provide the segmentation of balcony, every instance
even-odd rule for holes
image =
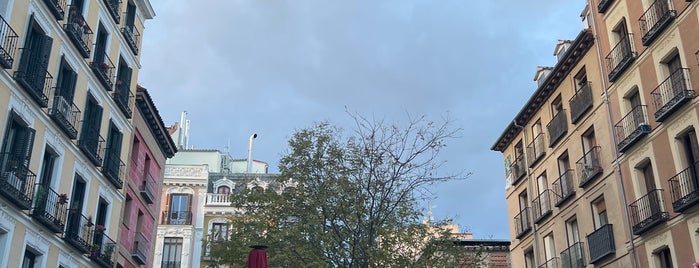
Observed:
[[[64,19],[66,3],[68,1],[64,0],[44,0],[43,2],[45,3],[49,10],[58,21],[59,19],[59,21]]]
[[[150,255],[150,244],[142,232],[135,232],[134,244],[131,253],[132,258],[139,264],[142,265],[146,264],[148,260],[148,256]]]
[[[124,36],[132,51],[135,55],[138,55],[139,51],[139,47],[138,46],[140,42],[140,34],[136,28],[136,27],[132,25],[130,26],[127,25],[121,29],[122,35]]]
[[[570,108],[571,112],[571,123],[576,124],[582,117],[587,111],[591,109],[593,105],[593,101],[591,87],[591,82],[586,82],[581,88],[577,90],[575,94],[569,101]]]
[[[73,7],[69,8],[70,12],[69,15],[68,20],[64,26],[64,30],[71,41],[76,47],[79,53],[85,58],[89,58],[91,53],[90,46],[92,46],[92,40],[93,32],[81,14],[81,11]]]
[[[80,138],[78,141],[78,146],[92,163],[96,166],[101,166],[103,158],[104,152],[104,145],[105,141],[99,134],[99,130],[95,129],[91,127],[83,127]]]
[[[19,37],[17,33],[12,29],[7,21],[1,16],[0,17],[0,65],[1,66],[6,69],[11,69],[14,62],[14,58],[18,47]]]
[[[553,257],[537,267],[538,268],[559,268],[560,259],[557,257]]]
[[[156,181],[150,173],[151,172],[145,172],[143,181],[139,188],[140,192],[141,195],[148,204],[153,204],[155,200],[155,198],[154,194],[156,193],[157,183]]]
[[[163,260],[161,263],[161,268],[181,268],[180,261],[167,261]]]
[[[33,209],[31,215],[34,218],[54,233],[62,233],[65,227],[67,210],[67,199],[62,198],[62,197],[47,185],[37,184],[37,191],[35,197],[35,204]]]
[[[561,268],[582,268],[586,267],[586,262],[584,258],[583,246],[583,242],[576,242],[568,248],[561,253]]]
[[[100,61],[100,55],[95,55],[95,61],[90,62],[90,66],[93,72],[98,78],[98,79],[105,87],[107,91],[112,91],[113,81],[115,66],[111,60],[106,53],[102,53]]]
[[[662,198],[662,189],[655,189],[649,191],[646,195],[635,201],[629,205],[629,212],[631,219],[632,230],[635,235],[640,235],[651,229],[653,227],[668,220],[669,216],[668,212],[665,211]]]
[[[619,152],[623,152],[630,148],[634,144],[650,132],[651,128],[647,118],[646,107],[645,105],[639,105],[634,108],[617,123],[616,123],[614,128],[617,142],[618,141],[617,147]]]
[[[108,153],[106,155],[102,169],[102,172],[109,181],[118,189],[122,189],[123,185],[123,181],[126,171],[126,166],[124,162],[120,160],[119,152],[111,152],[107,149]]]
[[[526,167],[523,154],[517,155],[514,161],[511,165],[511,171],[513,175],[514,179],[512,183],[514,185],[521,179],[526,175]]]
[[[79,213],[78,209],[68,209],[68,216],[67,227],[64,236],[64,240],[83,254],[87,254],[91,253],[94,230],[94,224],[83,215]]]
[[[516,233],[516,238],[519,239],[522,237],[531,230],[530,217],[529,212],[529,208],[527,207],[520,211],[520,213],[516,216],[514,218]]]
[[[77,128],[80,120],[81,112],[77,106],[73,103],[68,101],[62,96],[55,96],[52,100],[51,108],[49,108],[48,112],[50,117],[61,129],[70,139],[76,139],[78,132]]]
[[[29,210],[32,206],[34,191],[34,184],[36,179],[36,175],[24,166],[24,157],[9,153],[0,153],[0,180],[0,194],[22,210]]]
[[[537,224],[548,216],[551,215],[552,211],[551,203],[552,193],[550,190],[546,189],[538,196],[532,201],[532,205],[533,217],[536,224]]]
[[[133,94],[130,89],[130,85],[127,83],[123,83],[119,79],[116,84],[115,90],[112,97],[115,101],[117,105],[127,118],[132,118],[132,110],[134,106],[135,102],[135,98]]]
[[[598,4],[598,12],[601,13],[605,13],[607,9],[611,4],[614,1],[612,0],[600,0],[600,1]]]
[[[192,216],[192,212],[190,211],[163,211],[162,214],[161,224],[174,225],[191,225]]]
[[[120,20],[120,12],[121,0],[104,0],[105,5],[107,6],[107,10],[108,10],[112,18],[115,22],[117,24],[119,24]]]
[[[657,122],[662,122],[684,104],[695,97],[695,91],[690,86],[691,84],[689,80],[690,75],[689,70],[683,68],[675,71],[655,88],[651,93],[656,111],[654,115]]]
[[[230,194],[207,193],[206,198],[206,205],[209,206],[222,206],[229,207],[231,206],[230,195]]]
[[[115,260],[115,256],[116,242],[108,236],[106,234],[104,230],[96,229],[94,231],[94,244],[92,244],[90,255],[90,258],[100,266],[106,268],[110,268],[114,266]]]
[[[672,9],[673,8],[670,0],[656,0],[642,15],[639,20],[640,27],[643,34],[642,39],[642,44],[645,46],[649,46],[675,18],[677,14],[676,10]]]
[[[547,129],[549,133],[549,148],[551,148],[567,133],[568,127],[567,120],[567,116],[565,110],[560,110],[552,119],[547,125]]]
[[[574,170],[568,169],[555,181],[553,183],[553,190],[555,194],[555,206],[559,207],[565,203],[568,200],[575,195],[574,176]]]
[[[607,224],[602,226],[587,236],[587,240],[588,244],[590,259],[590,263],[594,263],[606,257],[615,253],[615,246],[614,241],[613,228],[612,224]]]
[[[584,187],[595,178],[602,173],[603,170],[600,163],[599,152],[600,154],[600,146],[595,146],[583,155],[576,163],[578,173],[579,183],[579,187]]]
[[[22,52],[19,67],[14,74],[15,79],[29,95],[40,107],[44,108],[48,107],[48,97],[51,91],[53,77],[46,69],[47,62],[43,51],[37,50],[33,50],[26,48],[21,48]]]
[[[544,134],[540,132],[527,147],[527,157],[530,162],[529,165],[530,168],[534,166],[539,160],[543,159],[543,156],[545,156],[545,149]]]
[[[669,179],[669,183],[672,197],[672,204],[674,212],[681,212],[691,207],[699,202],[699,181],[697,175],[697,168],[699,168],[699,162],[695,162],[693,165],[681,171]]]
[[[636,58],[636,53],[633,49],[632,44],[632,34],[629,34],[622,37],[616,45],[612,48],[610,52],[605,58],[607,65],[607,70],[611,70],[609,71],[608,78],[610,82],[614,82],[631,64]]]

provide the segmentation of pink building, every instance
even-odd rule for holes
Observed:
[[[148,92],[144,87],[138,86],[136,97],[136,110],[133,117],[133,134],[128,175],[124,188],[125,199],[123,208],[122,221],[119,239],[119,255],[117,261],[117,267],[129,268],[144,265],[148,267],[152,260],[158,215],[160,211],[159,202],[164,168],[166,159],[175,155],[176,148]]]

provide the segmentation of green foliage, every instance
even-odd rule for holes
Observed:
[[[443,164],[436,159],[446,139],[452,138],[460,130],[451,128],[448,118],[441,123],[427,121],[424,117],[410,120],[406,126],[390,125],[353,114],[356,126],[352,134],[346,136],[342,130],[327,122],[319,123],[309,128],[297,130],[289,141],[289,150],[280,161],[280,175],[277,179],[276,185],[294,185],[293,191],[269,190],[262,192],[251,190],[232,196],[232,205],[246,212],[230,222],[231,241],[211,244],[212,259],[219,263],[243,268],[250,245],[266,245],[270,267],[456,267],[463,261],[463,252],[454,242],[448,231],[422,222],[423,214],[419,206],[419,202],[432,197],[426,187],[437,182],[456,179],[452,176],[435,178],[431,174]]]

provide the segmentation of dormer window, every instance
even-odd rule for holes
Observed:
[[[554,51],[554,56],[556,56],[557,60],[560,61],[563,57],[570,46],[572,42],[573,41],[567,40],[558,40],[556,47]]]
[[[534,79],[537,83],[537,86],[542,86],[547,77],[549,75],[553,68],[552,67],[548,67],[539,66],[537,69]]]

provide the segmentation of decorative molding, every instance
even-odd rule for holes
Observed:
[[[166,166],[164,171],[165,177],[191,177],[198,178],[206,176],[206,166],[192,167],[180,167]]]
[[[7,213],[8,209],[8,204],[7,204],[3,202],[1,203],[0,204],[0,229],[4,229],[5,231],[10,232],[14,230],[14,225],[16,224],[16,220],[10,215]]]

